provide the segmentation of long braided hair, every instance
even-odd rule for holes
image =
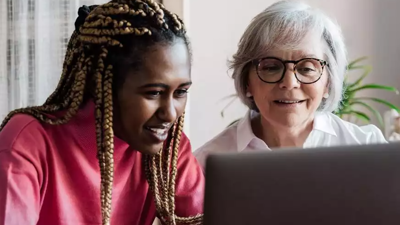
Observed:
[[[68,44],[61,78],[55,91],[51,94],[43,105],[30,107],[14,110],[7,115],[0,127],[0,132],[12,116],[21,113],[28,114],[45,123],[53,125],[65,124],[73,117],[89,97],[95,101],[95,116],[98,156],[101,178],[101,201],[102,225],[110,224],[114,166],[113,155],[114,150],[113,115],[113,97],[123,81],[122,67],[127,63],[132,67],[140,67],[141,57],[145,50],[156,43],[166,44],[171,43],[178,38],[182,38],[189,49],[189,44],[182,20],[176,15],[165,9],[163,5],[151,0],[113,0],[101,6],[82,7],[79,11],[79,16],[75,24],[76,29],[73,33]],[[158,216],[163,224],[169,225],[182,224],[202,224],[202,214],[183,218],[175,215],[175,181],[177,173],[177,164],[179,144],[184,122],[184,114],[177,119],[171,130],[168,140],[159,153],[153,156],[147,155],[143,156],[145,173],[150,188],[153,192]],[[50,114],[64,112],[56,117],[49,116]]]

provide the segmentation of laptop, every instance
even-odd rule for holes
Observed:
[[[206,161],[206,184],[204,208],[204,225],[259,225],[263,224],[272,225],[400,225],[400,144],[383,144],[331,147],[307,149],[283,149],[271,151],[238,153],[224,153],[210,155]]]

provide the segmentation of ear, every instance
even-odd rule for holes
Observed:
[[[327,83],[325,87],[323,98],[324,96],[324,98],[328,98],[329,96],[330,82],[330,78],[328,78]]]
[[[329,99],[329,85],[324,88],[325,90],[324,91],[323,98],[327,99],[328,97]]]
[[[246,85],[246,97],[248,98],[253,97],[253,95],[249,86],[250,85]]]

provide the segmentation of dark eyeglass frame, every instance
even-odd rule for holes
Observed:
[[[316,58],[304,58],[297,60],[283,60],[279,58],[273,57],[265,57],[258,59],[252,60],[252,64],[255,66],[257,75],[260,80],[266,83],[278,83],[282,81],[285,75],[287,69],[286,64],[289,63],[293,63],[294,65],[293,71],[296,78],[300,83],[305,84],[312,84],[318,81],[319,81],[322,76],[325,66],[329,66],[328,62],[327,61]],[[296,73],[296,69],[297,63],[304,60],[314,60],[318,61],[321,65],[322,68],[321,72],[319,76],[315,81],[311,82],[304,82],[299,79]],[[283,66],[284,66],[284,70],[279,80],[274,82],[271,82],[263,80],[259,74],[259,68],[261,61],[262,61],[266,59],[273,59],[282,62]]]

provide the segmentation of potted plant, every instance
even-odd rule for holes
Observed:
[[[372,89],[382,90],[392,92],[399,94],[399,91],[395,87],[372,83],[364,84],[363,82],[365,78],[369,75],[372,69],[371,65],[360,65],[359,63],[366,59],[368,57],[362,57],[352,61],[348,65],[348,72],[345,78],[344,83],[344,97],[341,102],[339,109],[334,112],[333,113],[343,119],[357,118],[369,123],[370,123],[373,115],[378,121],[380,127],[383,128],[384,126],[383,118],[379,111],[369,104],[371,102],[376,102],[384,105],[390,108],[395,110],[400,113],[399,107],[394,104],[383,99],[378,98],[374,97],[358,97],[357,94],[361,91]],[[237,98],[237,94],[233,94],[226,97],[225,99],[231,99],[221,112],[221,116],[224,117],[224,112]],[[353,82],[348,81],[351,75],[350,71],[351,72],[356,70],[361,70],[362,72],[361,76],[357,80]],[[363,112],[357,109],[357,106],[360,106],[366,109],[366,112]],[[233,124],[239,120],[239,119],[232,121],[228,126]]]
[[[342,118],[346,117],[354,117],[362,120],[369,123],[371,122],[371,116],[375,116],[380,126],[383,128],[383,118],[381,114],[373,107],[368,103],[372,102],[376,102],[385,105],[390,108],[400,112],[399,107],[383,99],[372,97],[357,97],[357,93],[364,90],[371,89],[375,89],[387,91],[392,92],[399,94],[398,90],[395,87],[372,83],[368,84],[363,84],[364,78],[368,76],[373,68],[369,65],[359,65],[359,63],[368,57],[362,57],[349,63],[348,68],[349,72],[356,70],[361,70],[362,72],[361,76],[357,80],[353,82],[348,81],[351,74],[352,73],[348,73],[344,81],[344,97],[341,102],[338,110],[334,113]],[[365,108],[368,113],[362,112],[356,109],[355,106],[361,106]]]

